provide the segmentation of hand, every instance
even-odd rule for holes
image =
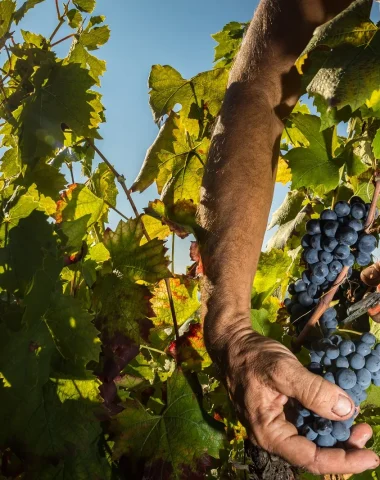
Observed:
[[[255,332],[247,331],[229,339],[221,355],[221,367],[225,376],[227,387],[239,417],[247,429],[250,440],[269,452],[279,455],[291,464],[302,467],[315,474],[336,474],[359,473],[368,469],[373,469],[379,466],[379,458],[373,451],[363,449],[366,443],[372,437],[372,430],[368,424],[354,425],[351,437],[345,444],[343,448],[318,448],[314,443],[299,435],[295,426],[285,419],[284,406],[290,398],[294,398],[307,408],[320,415],[331,420],[345,420],[353,415],[355,407],[352,401],[342,389],[318,376],[309,372],[285,346],[269,338],[261,336]]]

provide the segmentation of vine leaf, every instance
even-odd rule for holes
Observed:
[[[290,182],[291,182],[292,177],[291,172],[287,163],[281,156],[279,159],[276,177],[276,181],[285,185]]]
[[[88,71],[95,81],[96,86],[100,86],[100,77],[105,73],[106,69],[106,62],[89,53],[87,49],[84,47],[79,38],[79,40],[71,51],[67,59],[68,62],[80,64],[81,68],[86,69],[88,68]]]
[[[57,203],[57,208],[55,216],[57,223],[76,220],[86,215],[88,219],[88,226],[98,221],[104,212],[105,204],[103,200],[92,193],[89,188],[84,185],[77,184],[73,184],[61,195],[61,199]]]
[[[94,9],[96,4],[96,0],[73,0],[73,2],[80,11],[88,13],[92,13],[92,12]]]
[[[380,159],[380,130],[379,128],[372,143],[373,151],[374,155],[376,159]]]
[[[149,289],[145,286],[133,283],[128,279],[121,278],[115,274],[107,274],[95,284],[93,303],[97,310],[96,320],[97,324],[102,332],[106,332],[111,336],[115,334],[120,333],[126,336],[137,343],[141,342],[147,317],[151,316],[152,312],[149,302],[151,295]],[[149,322],[149,328],[153,325]]]
[[[45,66],[39,69],[39,83],[34,94],[28,97],[20,114],[19,121],[23,124],[22,129],[18,132],[20,136],[20,147],[23,164],[36,164],[38,158],[45,158],[53,154],[56,149],[64,145],[64,134],[62,130],[62,124],[68,125],[77,135],[92,138],[99,138],[97,128],[102,120],[100,114],[99,99],[98,94],[89,90],[96,83],[87,70],[82,68],[78,63],[65,64],[58,62],[53,65]]]
[[[45,321],[53,338],[55,345],[61,356],[83,371],[90,361],[98,361],[100,352],[100,340],[98,337],[99,331],[93,326],[92,322],[93,316],[83,309],[78,300],[70,296],[59,294],[55,294],[52,300],[49,308],[45,315]]]
[[[172,111],[176,104],[181,104],[182,108],[180,112],[180,115],[187,129],[190,133],[197,134],[199,127],[198,122],[203,119],[204,114],[203,109],[207,107],[208,112],[215,118],[218,114],[224,97],[225,89],[227,84],[228,70],[223,68],[203,72],[188,80],[184,79],[177,70],[170,66],[166,65],[153,65],[149,78],[150,96],[150,102],[155,122],[158,123],[164,115],[168,114]]]
[[[273,213],[271,220],[268,226],[268,230],[272,229],[276,225],[280,226],[294,219],[301,209],[302,204],[305,199],[305,193],[295,190],[292,191],[287,193],[285,198],[283,202],[279,208]]]
[[[112,428],[116,435],[114,454],[116,458],[125,455],[135,460],[146,459],[146,468],[152,469],[158,461],[165,469],[154,476],[158,480],[165,478],[178,479],[183,477],[184,468],[192,472],[196,469],[197,461],[205,455],[209,455],[215,458],[219,458],[219,450],[223,447],[224,435],[223,429],[224,425],[210,417],[203,411],[188,379],[178,368],[168,380],[167,385],[167,405],[161,415],[150,415],[141,404],[136,401],[127,401],[124,409],[112,422]]]
[[[214,60],[215,68],[219,68],[228,66],[232,66],[233,61],[239,49],[243,39],[243,37],[248,27],[249,23],[231,22],[224,26],[222,30],[212,35],[212,37],[218,44],[215,48]]]
[[[283,290],[285,290],[287,283],[288,271],[292,264],[292,259],[288,253],[278,249],[273,249],[269,251],[261,253],[258,267],[254,282],[254,293],[261,296],[260,297],[263,301],[272,294],[275,289],[279,287]]]
[[[8,33],[12,22],[12,18],[14,11],[16,7],[16,2],[13,0],[2,0],[0,4],[0,37],[2,37]]]
[[[263,308],[258,310],[254,309],[251,309],[251,318],[252,328],[261,335],[269,337],[276,340],[281,341],[284,333],[282,328],[279,324],[269,321],[269,315],[266,309]]]
[[[140,246],[143,235],[144,235],[140,219],[131,219],[126,222],[120,221],[114,233],[109,230],[105,233],[104,244],[109,251],[112,259],[113,267],[120,271],[124,277],[134,282],[140,280],[153,283],[164,278],[172,277],[168,268],[169,260],[165,257],[166,249],[162,240],[154,239]]]
[[[192,317],[199,308],[200,308],[198,282],[188,279],[185,275],[169,279],[171,288],[178,326],[180,326],[187,320]],[[152,288],[152,298],[151,303],[155,316],[151,318],[156,328],[165,329],[173,326],[173,322],[170,309],[168,294],[165,282],[161,281]]]
[[[339,171],[345,161],[341,158],[333,158],[334,147],[336,143],[336,133],[334,127],[320,132],[321,121],[319,117],[311,115],[296,114],[291,117],[292,121],[305,136],[310,143],[308,148],[302,147],[297,147],[292,149],[286,154],[285,158],[289,163],[292,173],[292,189],[298,189],[302,187],[315,188],[322,185],[327,192],[335,188],[339,182]]]
[[[203,329],[202,325],[199,323],[192,323],[190,326],[188,331],[177,340],[173,341],[168,347],[168,351],[176,360],[177,364],[180,364],[182,368],[185,368],[194,371],[200,371],[210,366],[212,361],[208,353],[204,342]]]

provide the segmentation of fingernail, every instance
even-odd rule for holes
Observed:
[[[342,417],[347,415],[351,412],[352,408],[352,404],[347,396],[339,395],[338,400],[338,401],[335,405],[332,410],[332,412],[339,416],[343,416]]]

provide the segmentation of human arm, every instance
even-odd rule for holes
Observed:
[[[333,420],[347,419],[353,412],[353,404],[346,394],[337,387],[308,372],[285,347],[252,331],[250,316],[251,287],[257,266],[272,200],[283,120],[291,111],[299,97],[299,78],[293,64],[310,39],[315,28],[334,16],[350,4],[350,0],[263,0],[256,12],[230,75],[228,87],[221,113],[216,126],[203,183],[199,216],[204,235],[201,239],[201,253],[205,276],[202,295],[205,340],[210,355],[223,372],[230,395],[251,439],[264,448],[280,455],[292,463],[303,466],[316,473],[337,473],[358,472],[378,465],[378,457],[371,452],[359,450],[372,433],[367,425],[357,427],[351,438],[350,451],[325,449],[322,454],[312,443],[297,435],[296,428],[284,420],[283,406],[289,397],[294,397],[317,413]]]

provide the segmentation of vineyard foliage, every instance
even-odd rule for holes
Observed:
[[[111,36],[103,16],[91,16],[96,0],[72,0],[60,5],[50,38],[20,29],[19,23],[41,0],[28,0],[20,6],[13,0],[0,1],[0,45],[3,64],[0,73],[1,120],[0,217],[0,479],[95,479],[144,478],[148,479],[245,478],[244,429],[237,419],[219,376],[205,349],[199,313],[199,283],[203,270],[195,242],[191,247],[192,264],[185,275],[172,273],[167,244],[197,234],[196,210],[213,127],[224,97],[228,74],[248,25],[232,21],[213,37],[217,43],[213,68],[187,80],[171,66],[153,65],[149,79],[149,101],[159,134],[148,151],[139,174],[129,190],[125,178],[102,153],[99,128],[106,119],[99,87],[107,66],[96,52]],[[372,181],[380,154],[380,28],[370,20],[371,0],[356,0],[347,10],[317,31],[297,63],[305,91],[314,102],[315,114],[302,102],[285,121],[277,181],[290,186],[290,190],[268,227],[278,227],[262,256],[252,291],[252,327],[288,345],[293,331],[283,305],[288,283],[300,275],[300,242],[306,222],[336,201],[358,195],[370,202],[373,190]],[[155,183],[159,197],[133,218],[122,217],[115,229],[108,226],[108,212],[117,209],[117,196],[142,191]],[[361,414],[374,428],[372,447],[380,454],[380,389],[374,386]],[[58,59],[55,48],[63,39],[68,45],[66,57]],[[64,23],[73,31],[69,38],[59,37]],[[179,328],[179,339],[175,337],[173,311]],[[304,349],[299,355],[302,362],[308,361]],[[347,135],[342,134],[342,122],[347,124]],[[370,474],[351,477],[365,480]],[[380,331],[371,326],[379,341]]]

